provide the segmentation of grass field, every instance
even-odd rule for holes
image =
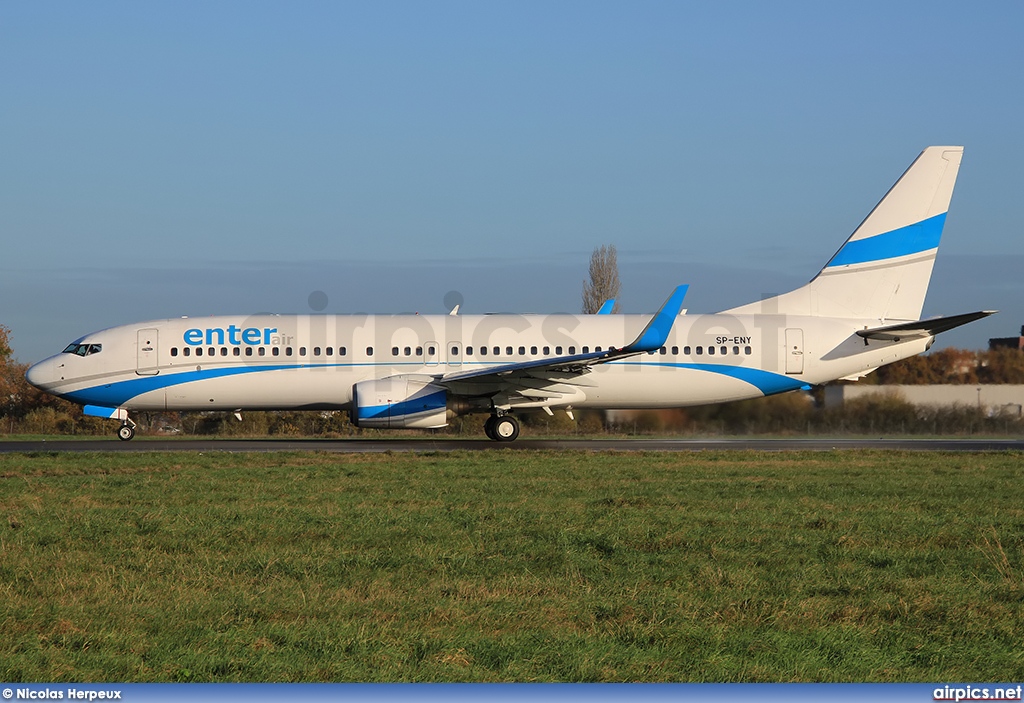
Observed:
[[[639,454],[499,451],[436,455],[236,454],[49,454],[0,456],[0,681],[1020,681],[1024,676],[1024,457],[1018,454],[953,454],[865,452]]]

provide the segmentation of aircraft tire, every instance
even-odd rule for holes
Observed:
[[[123,441],[127,441],[131,440],[134,436],[135,432],[133,428],[129,425],[125,424],[120,427],[117,432],[118,438]]]
[[[503,442],[510,442],[515,440],[520,434],[520,427],[518,421],[510,415],[506,415],[495,419],[492,432],[496,441]]]
[[[494,426],[498,416],[491,415],[485,422],[484,426],[484,430],[486,437],[494,441],[498,441],[498,439],[494,433]]]

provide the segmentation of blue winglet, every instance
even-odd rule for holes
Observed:
[[[609,299],[604,302],[601,307],[596,314],[603,315],[612,314],[613,309],[615,305],[616,301],[615,299]]]
[[[682,285],[677,287],[644,329],[636,340],[623,349],[622,352],[627,353],[647,352],[657,350],[665,344],[676,318],[681,310],[683,301],[688,289],[688,285]]]

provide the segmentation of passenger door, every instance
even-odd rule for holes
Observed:
[[[158,330],[154,328],[137,330],[137,375],[157,375],[159,371],[159,353]]]
[[[786,374],[802,374],[804,369],[803,330],[798,328],[787,328],[785,332],[786,342]]]

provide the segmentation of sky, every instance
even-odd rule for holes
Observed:
[[[462,312],[577,312],[591,250],[612,243],[619,252],[622,312],[654,312],[677,284],[689,283],[688,311],[714,312],[797,287],[811,279],[924,147],[937,144],[966,147],[924,314],[930,316],[999,308],[1001,314],[940,336],[937,345],[984,349],[989,337],[1015,336],[1024,323],[1024,177],[1023,2],[622,2],[114,2],[87,3],[11,2],[0,3],[0,323],[10,328],[15,355],[26,363],[50,355],[87,331],[157,318],[264,312],[447,312],[446,301],[462,300]]]

